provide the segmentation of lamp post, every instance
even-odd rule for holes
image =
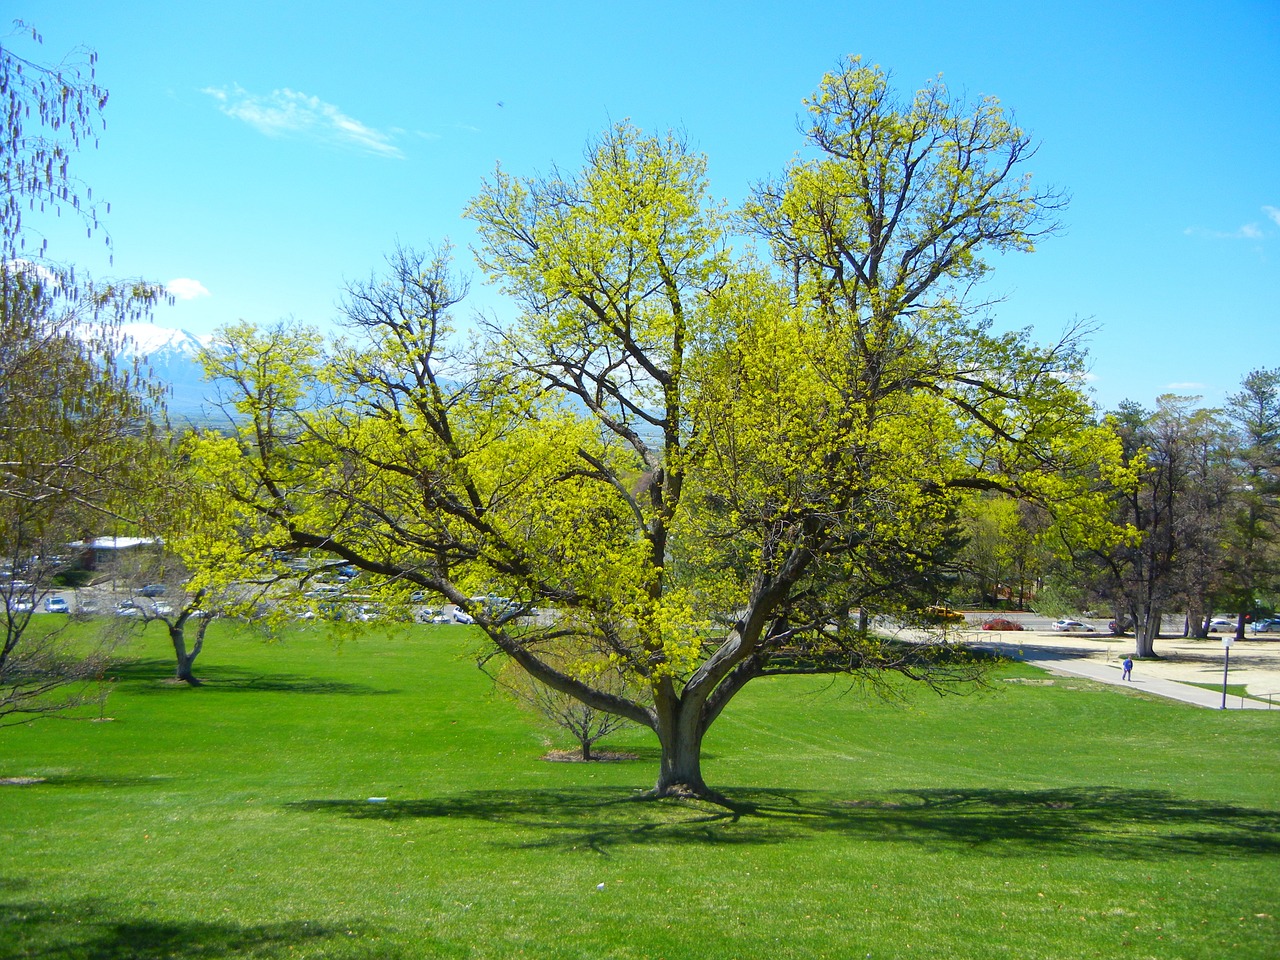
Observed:
[[[1227,678],[1229,666],[1229,651],[1235,639],[1233,635],[1225,635],[1222,640],[1224,649],[1224,668],[1222,704],[1221,709],[1226,710],[1227,690]]]

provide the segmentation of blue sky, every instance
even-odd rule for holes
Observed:
[[[366,278],[397,242],[421,247],[450,238],[467,268],[472,234],[460,211],[498,161],[515,175],[575,166],[588,139],[623,117],[652,132],[678,128],[707,156],[714,193],[737,204],[757,180],[777,175],[802,144],[795,128],[802,100],[843,55],[855,53],[892,71],[898,89],[909,93],[940,72],[954,93],[998,96],[1042,145],[1032,165],[1036,180],[1070,192],[1065,230],[1031,254],[1003,258],[986,289],[1005,298],[997,313],[1001,327],[1032,326],[1047,341],[1078,319],[1092,320],[1092,387],[1104,408],[1130,397],[1148,406],[1164,391],[1196,394],[1218,405],[1251,369],[1280,366],[1280,4],[1276,0],[1011,2],[695,2],[445,3],[231,0],[213,4],[60,0],[13,11],[43,32],[45,60],[83,44],[99,52],[99,79],[112,93],[99,149],[76,158],[75,170],[110,206],[114,266],[79,230],[47,227],[53,254],[102,275],[140,276],[169,284],[185,298],[157,313],[157,323],[203,333],[240,318],[268,324],[287,317],[323,327],[335,318],[344,282]],[[476,280],[471,305],[499,313],[510,308]]]

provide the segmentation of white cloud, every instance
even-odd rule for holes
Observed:
[[[1247,223],[1232,231],[1213,230],[1201,227],[1188,227],[1183,231],[1185,235],[1212,240],[1242,240],[1257,241],[1266,239],[1266,231],[1257,223]],[[1280,208],[1269,205],[1263,205],[1260,209],[1273,224],[1280,226]]]
[[[168,293],[178,300],[187,301],[210,296],[210,291],[198,280],[187,278],[177,278],[166,282],[165,287]]]
[[[1204,390],[1206,385],[1202,383],[1194,382],[1173,382],[1165,385],[1163,389],[1172,391]]]
[[[206,88],[203,92],[214,98],[223,114],[245,122],[267,136],[298,136],[322,142],[337,144],[380,156],[399,158],[404,154],[394,144],[389,134],[370,127],[344,114],[337,106],[288,88],[276,90],[265,96],[251,93],[237,86],[229,88]]]
[[[1260,240],[1265,238],[1265,232],[1255,223],[1248,223],[1232,231],[1226,231],[1212,230],[1200,227],[1188,227],[1183,230],[1184,235],[1212,240]]]

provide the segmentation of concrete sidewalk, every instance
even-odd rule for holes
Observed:
[[[1074,656],[1069,652],[1022,643],[994,642],[985,639],[982,645],[996,649],[1009,658],[1038,666],[1055,673],[1077,676],[1146,693],[1164,697],[1206,708],[1220,709],[1224,706],[1221,689],[1215,691],[1173,680],[1143,674],[1144,661],[1135,661],[1131,681],[1123,681],[1121,664],[1088,657]],[[1280,717],[1280,698],[1272,708],[1267,702],[1230,695],[1226,699],[1226,709],[1275,709]]]

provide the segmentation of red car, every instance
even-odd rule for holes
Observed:
[[[1006,631],[1021,631],[1025,629],[1021,624],[1006,618],[996,617],[985,621],[982,626],[983,630]]]

